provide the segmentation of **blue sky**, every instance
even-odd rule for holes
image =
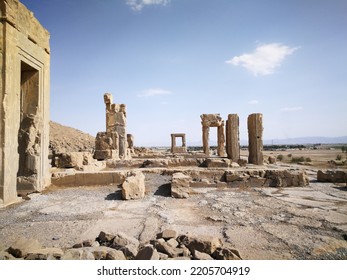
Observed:
[[[278,139],[309,136],[325,136],[330,137],[347,135],[347,0],[172,0],[21,0],[51,33],[51,120],[73,127],[94,135],[99,131],[105,131],[105,109],[102,95],[107,92],[113,93],[114,103],[127,103],[128,133],[134,134],[136,146],[170,145],[170,133],[186,133],[188,144],[201,142],[200,115],[204,113],[220,113],[224,120],[230,112],[240,115],[240,139],[247,139],[247,116],[252,113],[263,113],[264,127],[264,139]],[[216,138],[216,129],[211,129],[211,142]]]

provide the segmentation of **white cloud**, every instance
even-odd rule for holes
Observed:
[[[299,106],[297,107],[286,107],[281,109],[281,111],[288,112],[298,111],[303,110],[303,107]]]
[[[126,0],[126,3],[132,10],[137,11],[141,11],[145,6],[152,5],[161,5],[165,6],[171,1],[169,0]]]
[[[248,102],[248,104],[252,105],[256,105],[260,102],[257,100],[252,100]]]
[[[141,92],[142,93],[137,96],[141,97],[150,97],[162,95],[170,95],[171,93],[170,91],[159,88],[151,88],[153,89],[148,89]]]
[[[241,66],[245,68],[256,76],[259,75],[266,75],[273,74],[276,68],[278,68],[287,56],[290,55],[300,47],[296,47],[292,48],[288,46],[284,45],[280,43],[273,43],[269,44],[264,44],[257,47],[253,53],[248,53],[236,56],[225,62],[237,66]]]

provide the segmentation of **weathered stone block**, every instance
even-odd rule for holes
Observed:
[[[26,257],[29,253],[34,252],[43,248],[42,245],[37,241],[38,240],[21,238],[18,240],[7,249],[7,252],[17,258],[21,258]]]
[[[172,177],[171,190],[171,196],[175,198],[188,198],[190,193],[190,185],[191,177],[183,174],[184,173],[174,173]]]
[[[309,184],[309,181],[304,171],[293,171],[289,172],[288,170],[266,170],[264,178],[265,177],[268,181],[264,184],[273,187],[286,187],[305,186]]]
[[[229,159],[210,158],[209,158],[205,160],[205,166],[208,168],[228,168],[230,166],[231,162]]]
[[[325,171],[319,170],[317,173],[317,181],[319,182],[323,182],[342,183],[347,183],[347,171],[343,170],[329,170]]]
[[[123,199],[127,200],[132,199],[140,199],[144,197],[145,195],[145,177],[143,173],[141,172],[134,172],[131,176],[126,179],[122,186],[122,195]]]

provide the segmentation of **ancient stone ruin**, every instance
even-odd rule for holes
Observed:
[[[225,146],[224,148],[225,143],[224,126],[224,121],[220,116],[220,114],[204,114],[200,116],[202,121],[201,123],[202,125],[202,134],[203,146],[203,150],[206,156],[210,156],[209,139],[210,127],[217,127],[217,152],[218,156],[222,157],[225,156]]]
[[[49,42],[50,34],[41,25],[29,10],[17,0],[0,1],[0,24],[1,28],[0,45],[1,54],[0,67],[1,72],[0,87],[0,133],[1,137],[0,146],[0,203],[8,204],[16,201],[18,193],[22,190],[40,191],[50,184],[50,177],[48,157],[49,133],[50,70],[50,47]]]
[[[185,153],[187,152],[186,141],[186,135],[182,133],[177,133],[175,134],[171,134],[171,152],[174,153]],[[176,138],[181,138],[182,140],[182,145],[181,147],[177,146],[176,145]]]
[[[237,114],[230,114],[228,115],[228,119],[226,122],[226,150],[228,158],[230,159],[234,162],[238,162],[240,159],[240,150],[239,129],[239,118]]]
[[[218,156],[223,157],[225,156],[225,149],[226,149],[227,157],[234,162],[240,162],[240,151],[239,128],[239,118],[237,114],[229,114],[226,123],[226,147],[225,146],[224,121],[220,116],[220,114],[201,114],[202,124],[202,132],[203,150],[206,156],[210,156],[209,137],[209,133],[210,127],[217,127],[217,152]],[[257,113],[249,115],[248,120],[249,150],[249,156],[248,163],[258,165],[263,165],[263,142],[262,135],[263,131],[262,118],[262,114]]]
[[[262,138],[263,132],[262,118],[262,114],[252,114],[248,116],[248,127],[249,149],[249,155],[248,162],[252,164],[261,165],[262,165],[264,160],[263,157],[263,142]]]
[[[128,147],[128,143],[133,146],[133,138],[130,134],[129,137],[126,132],[126,104],[114,104],[112,95],[109,93],[104,94],[104,102],[106,106],[106,132],[98,132],[96,139],[95,147],[94,158],[99,160],[112,159],[128,159],[131,157],[131,153]]]

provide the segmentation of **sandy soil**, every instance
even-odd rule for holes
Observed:
[[[196,194],[187,199],[175,199],[170,197],[170,177],[156,174],[146,174],[146,199],[135,201],[122,201],[119,186],[55,188],[48,189],[44,193],[30,195],[31,199],[15,205],[0,209],[0,250],[7,248],[13,242],[20,237],[33,238],[38,240],[46,247],[68,247],[86,239],[93,239],[102,231],[111,233],[124,232],[145,242],[155,237],[156,233],[167,228],[175,229],[180,233],[217,236],[238,249],[244,259],[347,259],[347,186],[315,182],[315,171],[308,171],[311,181],[310,186],[297,188],[259,188],[237,189],[229,188],[221,189],[213,188],[195,189]]]

